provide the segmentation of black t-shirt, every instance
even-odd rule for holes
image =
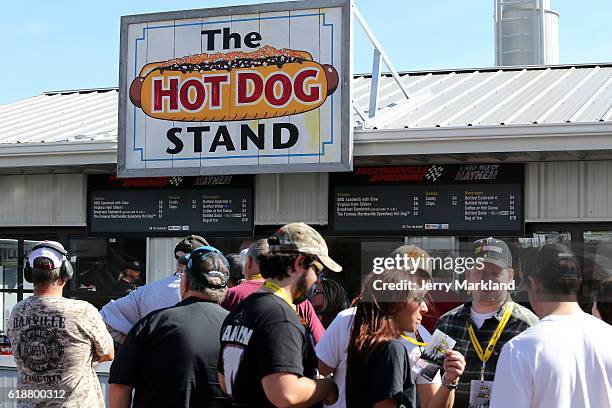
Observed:
[[[254,407],[258,408],[273,407],[265,395],[261,381],[267,375],[277,373],[293,373],[299,376],[314,377],[317,362],[312,337],[295,312],[283,299],[271,293],[254,293],[239,304],[226,318],[221,329],[221,353],[219,357],[219,371],[224,374],[227,391],[232,397],[234,407]]]
[[[347,407],[354,408],[370,408],[376,403],[391,398],[398,401],[398,406],[412,407],[414,403],[414,385],[411,380],[409,354],[404,345],[398,340],[391,340],[381,345],[368,359],[352,369],[353,384],[346,394]]]
[[[152,312],[139,321],[130,331],[124,343],[119,350],[110,370],[109,382],[135,386],[134,407],[227,407],[229,403],[218,383],[217,364],[220,347],[219,334],[222,323],[228,312],[223,309],[217,304],[192,297],[180,302],[172,307]]]

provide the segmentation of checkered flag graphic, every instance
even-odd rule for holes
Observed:
[[[432,165],[428,170],[425,176],[424,177],[429,180],[432,181],[436,181],[443,173],[444,169],[442,166]]]
[[[175,176],[170,179],[169,184],[175,187],[177,187],[182,184],[183,178],[184,177],[179,176]]]

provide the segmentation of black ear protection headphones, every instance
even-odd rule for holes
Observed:
[[[226,288],[229,280],[229,265],[222,252],[215,248],[210,246],[200,246],[189,254],[184,256],[187,260],[187,268],[194,275],[206,278],[211,277],[217,277],[221,279],[222,283],[219,285],[210,283],[207,278],[206,280],[208,285],[213,288],[217,289]],[[226,273],[219,271],[203,271],[201,268],[201,262],[205,259],[212,256],[217,257],[225,266],[228,272]]]
[[[65,250],[61,244],[57,244],[52,242],[45,241],[38,244],[34,246],[31,250],[27,252],[24,258],[24,278],[27,282],[32,283],[32,268],[29,261],[29,256],[31,252],[37,249],[44,248],[48,248],[53,250],[57,252],[63,256],[62,263],[60,267],[60,278],[65,282],[71,279],[74,273],[72,265],[69,260],[69,253]]]

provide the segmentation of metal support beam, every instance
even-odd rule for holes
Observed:
[[[364,128],[370,127],[369,126],[368,118],[366,117],[364,112],[362,112],[360,108],[353,102],[352,101],[352,106],[354,111],[355,111],[362,121],[363,127]]]
[[[369,109],[368,113],[370,118],[375,117],[378,109],[378,103],[380,84],[380,71],[381,55],[380,51],[376,48],[374,48],[372,74],[370,94]]]
[[[405,88],[397,71],[384,51],[381,45],[374,35],[372,31],[362,15],[356,6],[354,6],[353,9],[354,16],[362,27],[366,35],[374,47],[374,48],[378,50],[383,61],[391,73],[392,76],[406,98],[409,99],[410,95],[406,88]]]
[[[494,0],[495,5],[494,6],[494,23],[495,29],[494,35],[496,47],[496,66],[502,65],[502,38],[501,25],[502,9],[501,0]]]

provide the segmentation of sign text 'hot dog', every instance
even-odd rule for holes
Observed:
[[[333,66],[313,62],[310,53],[285,49],[279,50],[265,45],[254,53],[236,52],[194,55],[145,65],[142,69],[139,77],[135,78],[130,87],[130,100],[150,117],[167,120],[204,122],[264,119],[298,114],[318,108],[338,87],[338,74]]]

